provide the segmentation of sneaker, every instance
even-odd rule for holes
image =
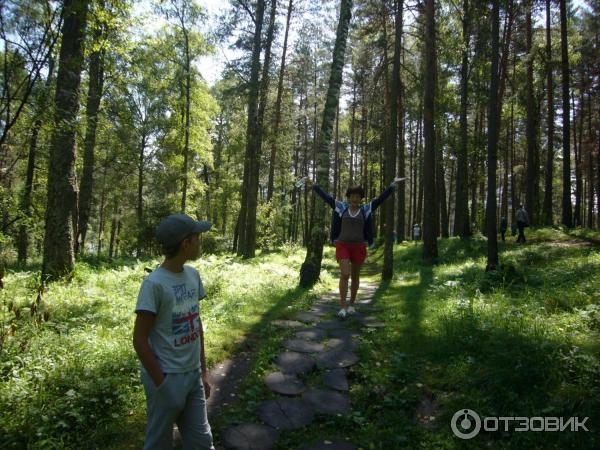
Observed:
[[[342,310],[341,308],[337,315],[341,318],[346,318],[347,314],[347,313],[346,309],[342,308]]]
[[[355,313],[356,311],[354,307],[353,306],[349,306],[347,309],[347,314],[351,315]]]

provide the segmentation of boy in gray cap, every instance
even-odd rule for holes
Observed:
[[[133,345],[141,363],[141,377],[147,400],[147,429],[144,449],[166,450],[172,448],[173,423],[177,423],[181,435],[184,449],[213,449],[213,441],[206,410],[206,399],[210,394],[205,356],[203,331],[200,315],[200,300],[206,296],[198,271],[184,262],[198,258],[200,250],[199,234],[210,229],[210,222],[197,221],[184,214],[174,214],[162,219],[156,230],[156,237],[165,256],[163,263],[144,280],[140,289],[135,310],[136,314],[133,336]]]

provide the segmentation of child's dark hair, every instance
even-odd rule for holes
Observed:
[[[360,186],[357,185],[357,186],[348,187],[346,191],[346,197],[348,197],[352,195],[353,194],[359,194],[362,200],[363,197],[364,199],[364,189]]]
[[[173,258],[179,251],[181,247],[183,240],[174,245],[161,245],[161,253],[167,258]]]
[[[194,234],[200,234],[198,233],[191,233],[183,238],[182,240],[177,243],[173,245],[161,245],[161,253],[167,258],[172,258],[177,255],[181,248],[182,243],[187,239],[191,238]]]

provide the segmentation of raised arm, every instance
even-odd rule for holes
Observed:
[[[395,188],[397,183],[404,181],[404,178],[395,178],[391,184],[377,197],[371,200],[371,206],[373,212],[391,195]]]
[[[304,181],[307,187],[311,187],[331,208],[335,209],[335,204],[336,206],[335,200],[333,197],[316,184],[314,184],[311,182],[309,177],[304,177]]]

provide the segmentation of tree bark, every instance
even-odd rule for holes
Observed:
[[[437,184],[439,196],[440,224],[439,234],[444,238],[449,238],[449,227],[448,206],[446,198],[447,192],[446,193],[445,174],[443,163],[443,154],[439,151],[436,166],[437,180]]]
[[[185,26],[185,19],[181,18],[182,31],[184,36],[184,42],[185,62],[184,66],[185,74],[185,117],[184,140],[184,148],[183,177],[181,210],[184,214],[186,210],[188,180],[189,160],[190,121],[191,91],[191,58],[188,31]]]
[[[468,173],[468,87],[469,62],[468,58],[470,42],[470,13],[469,0],[463,0],[463,46],[461,68],[461,96],[460,103],[460,143],[458,147],[457,162],[456,198],[454,234],[459,236],[463,239],[472,235],[469,216],[468,201],[468,188],[469,184]]]
[[[251,196],[250,190],[251,180],[251,173],[253,169],[253,163],[258,157],[260,137],[258,114],[260,85],[259,84],[262,29],[264,14],[265,0],[258,0],[256,5],[255,22],[255,28],[253,40],[251,66],[251,72],[248,90],[248,115],[246,137],[246,148],[239,223],[238,255],[246,257],[252,253],[249,248],[248,239],[249,235],[247,231],[249,220],[248,204]]]
[[[561,54],[562,89],[563,123],[562,131],[563,137],[563,169],[562,176],[563,180],[562,193],[562,224],[568,228],[573,226],[571,194],[570,133],[570,81],[568,51],[567,24],[566,0],[559,0],[560,12]]]
[[[491,46],[492,50],[491,75],[489,102],[488,125],[488,185],[486,209],[487,251],[487,260],[486,271],[496,270],[498,263],[497,228],[496,205],[497,207],[496,188],[497,151],[499,131],[498,127],[500,120],[500,112],[498,106],[499,74],[498,68],[499,64],[499,0],[493,0],[492,5],[492,38]]]
[[[346,44],[352,9],[352,0],[341,0],[340,13],[335,42],[328,89],[319,138],[319,151],[317,156],[316,167],[317,183],[324,187],[329,187],[329,170],[330,160],[329,156],[334,116],[336,107],[339,101],[340,89],[342,81]],[[300,287],[310,287],[318,280],[322,262],[323,246],[325,239],[325,203],[320,201],[315,204],[315,217],[311,230],[311,235],[305,260],[300,271]]]
[[[97,131],[98,117],[101,99],[103,93],[104,73],[104,50],[96,50],[90,55],[89,70],[89,81],[86,112],[87,120],[86,132],[84,144],[83,167],[79,198],[77,230],[75,244],[75,253],[78,254],[84,248],[92,202],[94,162],[94,155]],[[102,34],[102,30],[97,30],[94,34],[94,41],[101,39]]]
[[[573,224],[576,228],[582,226],[582,197],[583,191],[582,168],[582,143],[581,138],[582,134],[583,114],[583,86],[581,85],[580,90],[579,110],[577,114],[576,113],[574,94],[572,96],[573,124],[573,142],[575,171],[575,204],[573,216]],[[579,133],[577,128],[579,124]]]
[[[437,69],[435,39],[435,13],[434,0],[425,0],[424,5],[425,32],[424,97],[424,137],[425,141],[423,174],[424,196],[423,239],[424,239],[423,256],[425,260],[432,260],[438,257],[436,225],[436,170],[435,157],[436,150],[434,120],[435,116],[434,109],[434,104],[436,88],[436,75]]]
[[[32,128],[29,148],[26,179],[21,200],[20,210],[29,218],[33,217],[31,209],[36,157],[37,159],[39,133],[43,124],[42,119],[43,112],[47,108],[48,96],[53,75],[55,59],[51,56],[49,60],[48,74],[44,86],[39,103],[37,105],[37,117]],[[28,256],[29,238],[28,226],[23,224],[19,228],[19,232],[17,240],[17,244],[18,260],[19,264],[26,264]]]
[[[553,182],[554,148],[554,92],[552,56],[551,29],[551,0],[546,0],[546,64],[547,86],[547,124],[548,128],[547,135],[547,147],[546,160],[542,222],[545,226],[551,226],[553,223]]]
[[[398,51],[398,115],[398,131],[399,145],[397,149],[397,164],[398,168],[396,175],[400,177],[405,177],[406,168],[405,157],[405,126],[404,87],[401,76],[400,71],[401,66],[400,61],[402,48],[403,26],[403,18],[404,0],[396,0],[395,37],[395,52]],[[402,182],[397,185],[397,190],[396,194],[397,200],[397,212],[396,241],[399,243],[405,240],[406,234],[406,182]],[[394,54],[394,65],[396,62],[396,57]]]
[[[79,92],[81,73],[83,62],[83,44],[87,20],[88,0],[64,0],[64,19],[56,89],[54,129],[50,148],[43,262],[42,267],[42,282],[52,281],[71,274],[74,268],[73,225],[73,213],[76,207],[76,183],[75,164],[76,154],[75,139],[77,115],[79,104]]]
[[[269,202],[273,196],[274,176],[277,155],[278,139],[281,120],[281,108],[283,92],[283,84],[286,61],[287,47],[291,16],[293,8],[293,0],[289,0],[287,14],[286,25],[281,62],[279,73],[277,94],[275,108],[275,116],[273,132],[273,137],[271,149],[268,180],[267,193],[267,202]]]
[[[142,245],[141,238],[144,221],[143,212],[143,198],[144,176],[144,167],[145,159],[144,155],[146,146],[146,136],[143,132],[141,140],[138,158],[138,179],[137,206],[136,210],[138,231],[137,248],[138,257],[141,252]]]
[[[532,0],[529,0],[526,7],[526,45],[527,57],[526,61],[527,72],[526,95],[526,109],[527,113],[526,126],[527,156],[526,197],[526,208],[528,212],[530,224],[536,225],[538,221],[536,208],[537,188],[536,184],[538,168],[535,163],[537,146],[536,139],[536,112],[534,95],[533,72],[533,60],[534,58],[532,44]]]
[[[336,198],[340,198],[339,187],[340,168],[339,167],[339,120],[340,108],[339,101],[336,110],[335,123],[334,146],[334,156],[333,179],[333,196]]]
[[[389,121],[384,159],[384,186],[390,185],[395,177],[395,171],[397,152],[398,128],[398,105],[400,93],[400,63],[402,28],[402,18],[403,0],[396,0],[394,7],[395,9],[395,21],[394,52],[392,64],[391,85],[389,107]],[[382,280],[390,280],[393,276],[393,256],[394,234],[394,192],[385,206],[385,228],[384,261],[382,275]]]
[[[592,127],[592,95],[591,91],[588,91],[588,113],[587,117],[588,121],[587,140],[587,161],[586,163],[588,171],[587,175],[588,185],[588,202],[586,226],[591,229],[594,225],[593,208],[594,210],[594,181],[593,158],[594,135],[594,131]]]
[[[248,193],[246,227],[246,247],[243,254],[244,259],[254,258],[256,249],[256,239],[258,196],[262,144],[264,133],[264,118],[267,102],[270,78],[269,75],[271,56],[271,48],[273,39],[277,0],[271,0],[271,7],[270,16],[265,45],[265,55],[263,63],[260,87],[260,94],[255,133],[256,133],[255,140],[252,150],[250,161],[250,168],[248,182]]]

